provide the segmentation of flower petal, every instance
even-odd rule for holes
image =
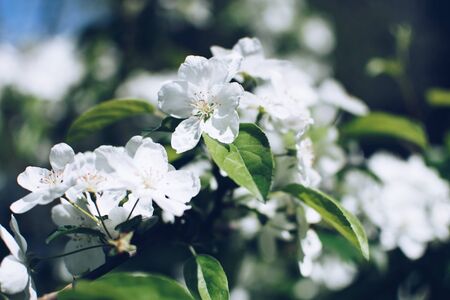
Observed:
[[[167,152],[161,144],[154,143],[151,139],[147,139],[139,147],[136,151],[133,161],[136,167],[140,170],[146,173],[152,170],[156,171],[159,173],[163,173],[167,172],[168,168],[168,163]]]
[[[122,206],[130,213],[134,206],[133,214],[130,216],[133,217],[140,215],[144,218],[147,218],[153,216],[154,209],[152,204],[152,200],[151,197],[142,197],[138,199],[133,193],[129,194],[128,198],[129,200]],[[138,201],[137,203],[135,202]]]
[[[29,280],[27,286],[25,290],[25,295],[26,299],[32,300],[36,300],[38,299],[37,296],[35,284],[33,280],[30,275]]]
[[[15,215],[11,215],[10,227],[14,234],[14,237],[23,254],[25,254],[27,251],[27,243],[25,239],[20,232],[19,227],[17,221],[14,216]]]
[[[31,166],[26,168],[24,172],[23,172],[17,177],[17,181],[19,185],[28,190],[33,192],[43,188],[44,184],[41,181],[42,178],[48,177],[50,171],[44,168],[34,167]]]
[[[228,66],[225,62],[220,59],[214,57],[209,60],[203,57],[199,56],[191,56],[193,55],[187,57],[184,63],[180,67],[178,73],[179,78],[187,81],[201,88],[207,88],[211,87],[216,84],[222,84],[226,83],[229,79],[229,70]]]
[[[190,202],[191,198],[198,194],[200,190],[200,182],[199,177],[194,175],[192,172],[184,170],[174,170],[176,171],[171,171],[166,174],[163,179],[159,182],[157,187],[158,191],[162,191],[168,198],[167,201],[175,201],[183,203]]]
[[[4,258],[0,265],[0,288],[3,293],[10,294],[16,294],[22,291],[26,288],[29,281],[29,275],[27,269],[24,264],[19,261],[12,255],[8,255],[8,256]]]
[[[172,135],[171,142],[171,146],[175,149],[177,153],[181,153],[189,150],[195,147],[200,139],[202,131],[200,126],[201,122],[200,118],[194,117],[190,117],[179,124]]]
[[[182,202],[167,199],[163,193],[159,192],[160,193],[153,193],[152,197],[154,201],[163,211],[167,213],[178,217],[183,215],[184,211],[190,209],[190,206]]]
[[[241,55],[245,57],[252,56],[264,57],[263,48],[261,42],[256,38],[243,37],[245,38],[241,38],[233,47],[232,50],[237,52],[241,54]]]
[[[158,184],[155,191],[152,195],[154,202],[165,211],[176,216],[181,216],[190,206],[184,204],[188,202],[199,192],[201,187],[199,177],[194,175],[191,171],[179,170],[177,171],[169,171]]]
[[[75,253],[64,257],[64,261],[68,270],[72,275],[76,276],[94,270],[99,267],[105,263],[105,255],[101,247],[97,248],[94,248]],[[101,244],[98,239],[82,235],[79,235],[76,240],[72,239],[66,244],[65,251],[66,253]]]
[[[25,197],[14,202],[10,205],[10,209],[13,213],[17,214],[21,214],[26,212],[30,210],[35,207],[39,203],[36,201],[25,201],[24,198],[26,198],[30,199],[31,196],[35,199],[42,197],[38,194],[40,193],[31,193]]]
[[[64,170],[65,166],[70,163],[73,162],[75,154],[72,148],[68,145],[64,143],[60,143],[52,147],[51,149],[49,158],[51,166],[52,166],[53,170],[60,171]]]
[[[21,252],[21,249],[17,242],[11,234],[1,225],[0,226],[0,236],[9,250],[13,257],[17,259],[17,260],[21,260],[23,255]]]
[[[161,110],[168,114],[176,118],[187,118],[191,115],[193,110],[192,101],[194,98],[194,94],[197,90],[195,86],[187,81],[172,81],[162,86],[162,87],[158,93],[158,105]]]
[[[215,114],[209,119],[205,122],[204,126],[204,130],[210,137],[219,141],[219,142],[229,144],[233,142],[237,136],[239,131],[239,117],[236,111],[234,111],[229,114],[222,117],[217,114]]]
[[[124,184],[127,188],[132,189],[134,185],[136,185],[139,180],[138,173],[138,168],[134,163],[132,158],[126,153],[122,147],[105,146],[101,146],[95,150],[97,157],[97,167],[101,167],[101,165],[107,165],[107,169],[103,166],[103,169],[107,172],[114,172],[121,184]]]
[[[218,116],[223,116],[229,114],[235,110],[239,104],[240,98],[244,94],[244,90],[239,83],[234,82],[229,84],[223,85],[217,93],[214,98],[215,102],[218,106],[217,111]]]

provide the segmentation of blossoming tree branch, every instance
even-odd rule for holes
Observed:
[[[230,299],[227,277],[211,246],[222,227],[236,230],[250,239],[257,238],[262,244],[262,255],[266,255],[277,239],[289,243],[295,248],[299,275],[316,277],[322,251],[327,251],[321,235],[338,234],[357,250],[359,257],[369,260],[369,246],[364,227],[356,218],[379,204],[373,196],[381,193],[394,174],[386,173],[377,161],[400,161],[387,153],[379,153],[370,160],[368,171],[358,171],[358,149],[343,146],[349,138],[372,137],[389,137],[420,148],[426,147],[426,138],[421,128],[409,120],[383,113],[371,113],[363,102],[347,93],[340,83],[331,78],[316,80],[289,61],[265,57],[259,39],[243,38],[231,49],[212,46],[213,57],[188,56],[179,68],[177,78],[164,83],[158,92],[157,107],[144,99],[117,99],[103,102],[82,114],[73,124],[68,133],[68,142],[72,143],[127,117],[144,113],[160,119],[160,127],[143,128],[123,146],[103,145],[91,151],[76,153],[68,143],[58,143],[51,148],[48,168],[28,167],[17,178],[17,183],[29,193],[12,203],[10,229],[0,226],[0,234],[10,253],[0,264],[0,290],[5,295],[33,299],[38,298],[33,280],[39,273],[35,271],[40,262],[55,258],[62,258],[75,283],[49,296],[61,299],[126,299],[129,294],[135,299]],[[186,249],[191,257],[184,265],[184,284],[168,277],[146,273],[112,272],[115,267],[141,253],[141,246],[162,223],[187,226],[194,221],[198,222],[198,232],[188,235],[181,234],[174,241]],[[66,239],[65,251],[55,256],[31,252],[13,215],[26,214],[37,205],[51,205],[51,218],[56,226],[46,240],[49,248],[54,240]],[[410,257],[418,257],[432,238],[417,239],[400,236],[395,224],[381,233],[383,241],[391,248],[398,246]],[[367,193],[360,183],[373,181],[372,200],[360,207],[355,198],[358,193]],[[427,168],[419,157],[412,157],[410,162],[418,168]],[[346,189],[337,189],[337,183],[346,173]],[[373,223],[382,226],[384,216],[373,216]],[[241,217],[234,219],[227,217],[230,211],[240,212]],[[339,117],[346,113],[350,120],[341,126]],[[351,165],[353,171],[344,173],[344,165]],[[209,201],[206,205],[199,200],[201,195]],[[342,197],[342,202],[329,195]],[[443,227],[441,236],[448,234]]]

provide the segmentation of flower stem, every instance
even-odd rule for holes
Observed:
[[[137,199],[130,212],[126,220],[127,221],[129,220],[137,205],[140,199],[141,198]]]
[[[190,246],[188,247],[190,251],[194,257],[198,255],[197,254],[193,246],[192,245],[188,245]]]
[[[104,229],[106,233],[110,239],[113,239],[112,236],[106,226],[103,219],[98,206],[97,203],[97,198],[95,193],[90,193],[91,197],[92,200],[94,204],[98,214],[98,218],[99,218]]]
[[[53,256],[46,257],[42,258],[39,258],[39,260],[48,260],[55,259],[63,257],[77,253],[88,250],[96,248],[105,247],[113,247],[110,245],[106,244],[102,244],[100,245],[96,245],[87,247],[69,252]]]
[[[68,202],[74,207],[91,219],[98,225],[100,225],[100,224],[97,218],[96,218],[91,214],[74,202],[65,197],[62,197],[62,199],[66,200]]]

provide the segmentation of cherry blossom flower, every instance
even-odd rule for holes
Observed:
[[[160,109],[175,118],[184,119],[177,127],[172,135],[172,147],[179,153],[189,150],[196,146],[203,132],[222,143],[232,143],[238,134],[239,126],[239,117],[236,111],[244,91],[241,85],[235,82],[229,83],[234,74],[230,72],[226,63],[215,58],[208,59],[198,56],[188,56],[185,61],[180,67],[178,73],[179,80],[173,81],[164,85],[159,92],[158,99]]]
[[[60,197],[70,188],[73,183],[73,179],[70,173],[66,171],[67,165],[73,162],[75,154],[71,147],[63,142],[52,147],[50,154],[50,162],[52,169],[50,170],[38,167],[27,167],[25,171],[18,176],[17,180],[19,185],[32,192],[13,203],[10,208],[15,213],[24,213],[31,209],[37,205],[45,205]]]
[[[149,138],[144,138],[137,136],[131,139],[124,148],[107,146],[103,146],[96,150],[97,155],[104,157],[119,182],[125,186],[131,193],[132,197],[150,205],[153,201],[165,211],[176,216],[181,216],[185,210],[191,208],[186,203],[200,191],[200,182],[199,178],[189,171],[181,170],[176,170],[168,163],[167,154],[163,146],[154,142]]]

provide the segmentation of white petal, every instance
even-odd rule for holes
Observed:
[[[2,292],[8,294],[16,294],[22,291],[26,288],[29,281],[29,277],[27,269],[24,265],[13,256],[9,255],[3,259],[0,265],[0,287]]]
[[[185,203],[167,199],[163,193],[153,193],[152,197],[155,203],[164,211],[168,213],[178,217],[183,215],[184,211],[190,209],[190,206],[185,204]]]
[[[196,117],[191,117],[183,121],[179,124],[172,135],[171,144],[172,148],[173,148],[178,152],[176,153],[181,153],[189,150],[195,147],[200,139],[202,131],[200,126],[201,120]]]
[[[187,81],[172,81],[162,86],[158,94],[158,105],[161,110],[170,115],[176,118],[188,118],[192,113],[193,109],[192,102],[194,98],[194,94],[197,90],[195,86]]]
[[[168,168],[168,160],[166,151],[162,145],[155,143],[151,140],[146,140],[136,151],[133,161],[136,166],[143,172],[148,172],[152,170],[159,173],[163,173],[167,172]]]
[[[53,221],[56,225],[61,226],[70,225],[77,226],[82,225],[78,221],[76,217],[78,215],[75,210],[71,205],[67,204],[63,203],[65,204],[59,204],[54,206],[51,211],[51,217]]]
[[[60,143],[52,147],[50,153],[50,163],[53,169],[56,170],[62,171],[65,167],[69,163],[73,162],[75,154],[72,148],[68,145],[64,143]]]
[[[107,191],[103,192],[101,196],[97,196],[97,205],[102,215],[107,215],[110,211],[116,207],[119,207],[119,203],[126,197],[126,191],[122,190],[124,191]],[[91,212],[92,211],[94,210],[90,208]]]
[[[99,267],[105,263],[105,255],[101,247],[83,251],[73,254],[64,257],[64,261],[68,270],[72,275],[76,276],[94,270]],[[65,248],[65,253],[71,252],[92,246],[98,245],[101,243],[96,239],[92,238],[83,236],[76,240],[69,240]]]
[[[122,183],[126,185],[130,190],[139,180],[138,175],[138,168],[134,163],[132,158],[126,153],[122,147],[102,146],[94,150],[98,157],[98,162],[106,163],[108,167],[105,171],[113,170]]]
[[[153,216],[154,209],[152,204],[152,200],[150,197],[146,197],[140,198],[138,203],[136,205],[137,198],[132,195],[134,194],[129,194],[129,200],[122,206],[129,211],[130,213],[134,206],[134,209],[131,217],[136,217],[134,216],[140,215],[144,218],[147,218]]]
[[[229,77],[229,70],[227,64],[221,60],[217,58],[206,59],[206,58],[199,56],[188,56],[185,61],[180,67],[178,73],[179,78],[187,81],[192,83],[197,86],[203,88],[208,88],[216,84],[221,84],[226,83]]]
[[[162,181],[157,184],[157,193],[152,194],[154,201],[164,210],[176,216],[181,216],[190,206],[184,204],[191,200],[191,198],[198,194],[200,187],[200,182],[199,178],[189,171],[180,170],[178,171],[171,171],[166,174]]]
[[[16,214],[21,214],[26,212],[30,210],[36,206],[37,204],[38,206],[38,202],[34,201],[24,201],[23,198],[12,203],[10,206],[11,211]],[[32,193],[27,196],[37,197],[40,197],[38,193]]]
[[[14,234],[14,237],[22,252],[24,255],[27,251],[27,243],[25,239],[20,232],[19,227],[17,221],[14,216],[15,215],[11,215],[10,227]]]
[[[34,167],[27,167],[24,172],[23,172],[18,176],[17,181],[19,185],[26,189],[30,191],[35,191],[40,189],[44,187],[42,181],[41,183],[41,179],[47,177],[50,172],[50,171],[44,168]]]
[[[134,157],[136,151],[143,142],[144,140],[148,139],[152,142],[151,138],[145,138],[145,139],[141,136],[134,136],[129,140],[125,146],[125,150],[128,154],[130,157]]]
[[[230,50],[227,50],[220,47],[214,46],[210,48],[213,53],[213,56],[221,61],[228,66],[228,77],[225,82],[229,82],[232,78],[236,76],[240,69],[243,59],[242,55],[239,54]],[[241,82],[243,80],[237,80]]]
[[[251,38],[245,37],[246,38],[241,38],[233,48],[233,51],[239,52],[241,55],[245,57],[250,56],[255,56],[264,57],[263,48],[259,39],[255,38]]]
[[[233,51],[219,46],[211,46],[210,49],[213,56],[217,56],[220,57],[229,55],[233,53]]]
[[[210,137],[219,141],[219,142],[228,144],[233,142],[237,136],[239,131],[239,117],[236,111],[234,111],[229,114],[222,117],[218,115],[214,114],[211,118],[206,121],[204,126],[204,130]]]
[[[13,257],[17,259],[17,260],[21,260],[23,255],[21,252],[21,249],[17,242],[11,234],[1,225],[0,226],[0,235],[5,244],[8,248]]]
[[[30,300],[37,300],[37,296],[36,289],[33,279],[30,277],[29,276],[29,281],[25,290],[25,296]]]
[[[185,203],[189,202],[191,198],[198,194],[200,190],[200,182],[199,177],[195,175],[192,172],[183,170],[177,170],[175,171],[171,171],[167,173],[158,185],[157,189],[165,194],[169,199],[167,200],[174,200]]]
[[[234,82],[229,84],[223,85],[214,98],[215,103],[218,104],[217,113],[218,115],[223,116],[230,113],[235,110],[239,104],[240,97],[243,96],[244,90],[239,83]]]
[[[59,226],[63,226],[67,225],[89,227],[93,227],[96,225],[95,222],[81,212],[66,201],[62,200],[64,202],[53,207],[51,211],[51,217],[54,223]],[[87,210],[87,207],[84,201],[76,200],[77,205]]]

